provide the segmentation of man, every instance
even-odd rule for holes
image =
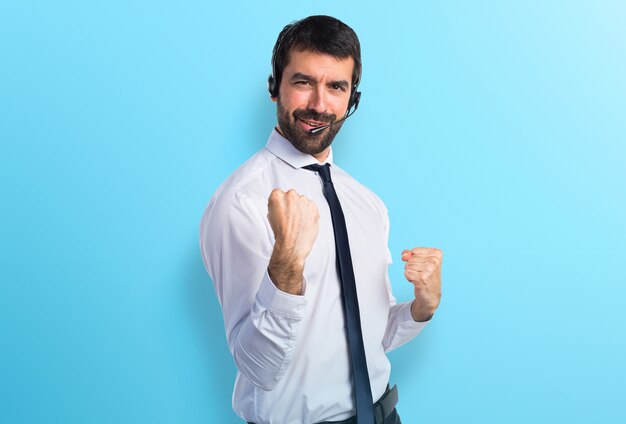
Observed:
[[[416,248],[402,252],[406,277],[414,286],[414,301],[396,304],[386,272],[392,258],[387,247],[388,219],[384,203],[335,164],[330,145],[349,113],[358,107],[361,66],[359,41],[352,28],[329,16],[312,16],[284,27],[274,48],[269,88],[272,100],[277,102],[278,123],[265,147],[234,172],[215,193],[204,214],[200,228],[200,244],[204,261],[213,281],[223,311],[228,345],[238,368],[232,404],[236,413],[248,422],[290,424],[331,422],[392,424],[401,422],[394,407],[397,400],[395,388],[389,389],[390,364],[385,354],[418,334],[439,306],[441,253],[438,249]]]

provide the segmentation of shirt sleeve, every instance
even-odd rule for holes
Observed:
[[[204,214],[200,227],[200,247],[205,265],[213,281],[222,310],[228,345],[241,374],[263,390],[272,390],[283,376],[291,361],[299,336],[299,329],[306,305],[305,297],[286,293],[277,289],[269,277],[267,268],[273,247],[273,233],[266,218],[244,194],[237,193],[213,197]]]
[[[390,280],[387,272],[385,276],[390,306],[387,325],[383,340],[383,347],[386,353],[391,351],[411,340],[419,334],[425,327],[429,321],[423,322],[418,322],[414,321],[411,312],[412,301],[405,302],[398,304],[393,294]],[[388,241],[389,227],[389,222],[386,209],[384,209],[384,225],[386,238]],[[391,253],[387,247],[387,268],[393,263]]]
[[[383,346],[386,353],[393,350],[409,341],[420,333],[429,321],[423,322],[417,322],[413,320],[411,313],[411,307],[412,301],[396,304],[392,304],[390,308],[388,323],[383,341]]]

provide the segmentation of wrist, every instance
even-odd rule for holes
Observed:
[[[434,315],[436,309],[428,308],[420,308],[416,301],[414,300],[411,305],[411,314],[414,321],[419,322],[423,322],[430,321]]]
[[[268,266],[268,273],[271,280],[278,289],[287,293],[298,295],[302,294],[302,286],[304,266],[304,260],[290,255],[285,255],[275,248]]]

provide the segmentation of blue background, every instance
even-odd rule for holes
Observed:
[[[237,423],[230,402],[235,366],[227,350],[220,308],[198,252],[197,229],[203,209],[215,189],[242,162],[264,144],[275,121],[275,107],[265,91],[272,47],[280,29],[288,22],[312,14],[333,14],[353,27],[361,38],[364,68],[361,106],[334,142],[336,161],[382,197],[391,212],[391,249],[397,259],[390,272],[398,299],[409,300],[413,291],[402,275],[400,250],[413,246],[435,246],[444,249],[444,297],[435,321],[414,341],[391,354],[394,381],[401,388],[399,410],[405,423],[626,423],[626,307],[626,183],[626,6],[621,1],[317,2],[312,6],[284,1],[264,2],[136,1],[96,2],[13,1],[0,3],[0,268],[0,423]]]

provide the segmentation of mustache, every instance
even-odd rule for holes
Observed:
[[[328,123],[332,122],[336,120],[336,115],[334,114],[318,113],[314,111],[309,110],[297,109],[292,114],[295,119],[305,120],[309,120],[324,123]]]

